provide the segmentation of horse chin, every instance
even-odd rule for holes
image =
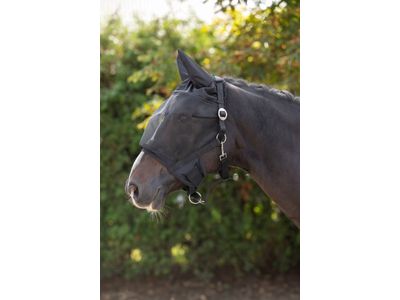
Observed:
[[[150,205],[147,206],[146,209],[149,212],[157,212],[161,210],[162,210],[163,207],[165,202],[165,193],[162,191],[164,190],[158,189],[156,193],[153,200],[151,201]]]
[[[162,210],[164,202],[163,200],[159,201],[155,201],[153,202],[148,206],[146,208],[147,212],[157,212]]]

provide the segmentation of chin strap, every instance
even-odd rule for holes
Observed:
[[[219,124],[219,131],[216,136],[216,140],[220,143],[221,154],[219,156],[219,162],[220,164],[219,169],[219,173],[222,179],[224,180],[229,178],[228,161],[228,156],[224,149],[224,145],[227,140],[225,119],[226,121],[228,114],[225,108],[224,82],[224,81],[221,77],[215,76],[215,83],[217,91],[218,112]],[[188,198],[191,204],[203,204],[206,202],[202,199],[202,195],[196,190],[188,192]]]

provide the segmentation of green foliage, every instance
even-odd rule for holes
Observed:
[[[300,91],[300,49],[299,45],[300,9],[298,0],[280,1],[265,9],[258,7],[246,16],[238,10],[232,10],[228,9],[223,19],[218,19],[210,26],[205,27],[219,40],[214,50],[217,55],[212,56],[211,68],[215,73],[237,76],[252,82],[268,83],[277,88],[289,90],[298,96]]]
[[[179,81],[175,63],[176,48],[183,49],[212,73],[241,77],[250,81],[263,82],[299,93],[299,12],[298,1],[286,6],[282,5],[266,9],[256,8],[247,16],[237,10],[227,9],[224,17],[207,26],[195,20],[191,22],[164,18],[145,23],[137,19],[135,29],[127,29],[116,16],[103,26],[100,39],[101,45],[101,264],[102,278],[117,275],[128,277],[140,275],[166,275],[173,271],[189,272],[202,277],[209,277],[219,268],[233,269],[237,274],[248,272],[286,271],[299,265],[299,232],[246,174],[239,170],[240,179],[236,182],[226,182],[217,187],[210,195],[208,205],[198,207],[187,205],[180,207],[181,192],[174,193],[167,201],[168,213],[160,220],[153,219],[148,213],[131,207],[124,192],[124,184],[134,159],[140,151],[138,143],[148,116],[173,90]],[[213,179],[207,178],[200,191],[205,195],[205,188]]]

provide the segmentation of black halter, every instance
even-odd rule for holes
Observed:
[[[224,149],[224,145],[227,141],[226,126],[225,121],[228,116],[225,106],[225,84],[223,78],[214,76],[214,84],[216,89],[218,109],[217,113],[219,129],[215,136],[215,140],[211,138],[212,134],[207,133],[207,136],[210,135],[210,139],[206,146],[187,156],[178,161],[172,159],[172,153],[164,148],[165,144],[159,144],[155,138],[159,125],[163,122],[163,116],[156,116],[151,120],[142,137],[140,144],[145,152],[150,154],[160,161],[177,179],[183,183],[184,187],[188,194],[189,201],[193,204],[197,204],[206,203],[202,199],[201,194],[196,190],[206,174],[205,169],[200,159],[201,155],[215,147],[216,141],[219,145],[221,150],[219,157],[219,173],[222,179],[226,179],[229,177],[228,166],[228,156]]]
[[[225,89],[224,80],[218,76],[214,76],[214,80],[217,91],[217,95],[218,109],[219,130],[216,136],[216,139],[220,145],[221,150],[221,154],[219,156],[219,174],[222,179],[229,179],[228,160],[228,156],[224,149],[224,145],[227,140],[225,119],[226,121],[228,114],[225,108]],[[197,190],[197,185],[194,190],[186,189],[188,193],[188,197],[189,201],[193,204],[202,204],[206,202],[202,198],[202,196]]]
[[[226,131],[226,126],[225,121],[228,116],[228,114],[225,108],[225,101],[224,80],[219,77],[215,77],[215,81],[217,90],[217,98],[219,109],[218,108],[219,127],[219,131],[217,135],[217,139],[221,146],[221,154],[219,157],[220,164],[219,173],[222,179],[227,179],[229,176],[228,167],[227,154],[224,150],[224,144],[227,140]]]

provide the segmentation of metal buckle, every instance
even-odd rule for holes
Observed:
[[[218,115],[219,119],[223,121],[227,119],[228,114],[226,110],[227,109],[221,108],[219,108],[218,111]],[[224,113],[224,115],[221,114]]]
[[[202,200],[202,195],[197,191],[193,193],[188,195],[188,200],[189,198],[190,203],[195,204],[193,205],[202,204],[206,202]],[[194,197],[194,199],[191,198]]]

